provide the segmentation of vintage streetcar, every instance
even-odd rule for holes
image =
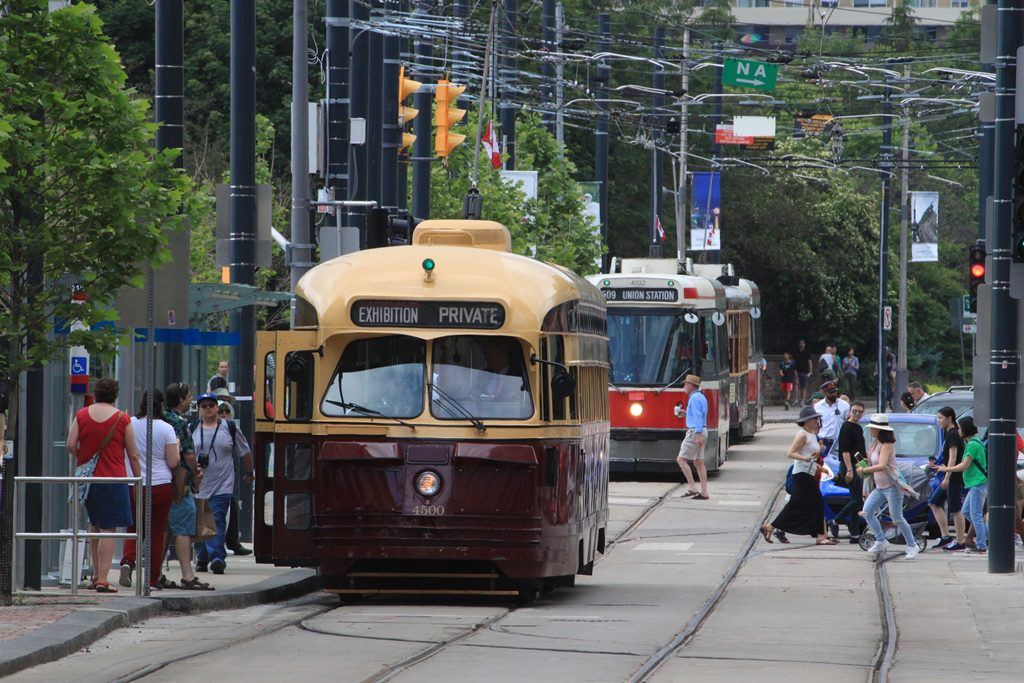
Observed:
[[[387,592],[503,592],[529,599],[537,589],[573,584],[576,574],[589,574],[607,539],[609,456],[606,308],[600,291],[568,270],[510,253],[510,235],[503,225],[486,221],[432,220],[417,225],[411,245],[361,251],[315,266],[298,283],[296,324],[288,331],[259,333],[257,344],[257,495],[265,513],[257,520],[255,547],[258,562],[317,567],[328,588],[344,594]]]

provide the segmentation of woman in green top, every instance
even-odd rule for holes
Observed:
[[[978,431],[971,416],[965,416],[958,421],[960,433],[966,445],[961,461],[955,466],[932,466],[939,472],[962,472],[964,485],[968,491],[962,510],[963,515],[970,520],[975,532],[977,553],[985,553],[987,549],[987,528],[983,515],[988,486],[987,475],[987,461],[985,448],[977,436]]]

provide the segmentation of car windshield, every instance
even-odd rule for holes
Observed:
[[[469,416],[479,419],[529,419],[533,414],[533,405],[522,346],[515,338],[469,335],[442,337],[433,341],[432,358],[432,383],[440,390],[431,392],[431,414],[440,419],[465,419]]]
[[[425,341],[400,334],[352,341],[344,350],[328,389],[321,403],[321,411],[325,416],[338,417],[372,416],[376,414],[387,417],[409,418],[421,415],[423,408],[425,365]]]
[[[620,311],[610,308],[608,314],[609,355],[611,360],[610,377],[611,383],[617,385],[665,385],[673,381],[686,372],[699,372],[700,348],[699,323],[688,323],[677,310],[665,311]]]
[[[939,443],[939,430],[937,425],[929,423],[917,423],[891,422],[896,438],[895,450],[897,457],[916,458],[924,458],[937,454]],[[869,425],[864,423],[865,439],[870,449],[871,438]]]
[[[943,393],[929,397],[914,407],[912,414],[937,414],[940,409],[945,406],[951,407],[959,418],[965,411],[973,407],[974,400],[973,393],[954,394],[948,393]]]

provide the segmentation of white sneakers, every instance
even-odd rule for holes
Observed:
[[[907,560],[911,560],[915,558],[919,554],[920,550],[916,543],[910,547],[909,546],[905,556]]]
[[[886,551],[890,546],[889,542],[883,538],[876,540],[874,544],[868,549],[868,552],[874,554]]]

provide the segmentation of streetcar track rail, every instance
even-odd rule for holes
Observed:
[[[638,683],[648,680],[668,659],[676,651],[690,642],[717,607],[732,582],[747,559],[758,540],[762,538],[760,528],[774,509],[783,487],[780,483],[765,506],[754,529],[717,586],[701,607],[691,618],[683,629],[670,641],[650,656],[644,664],[634,672],[629,679],[630,683]]]
[[[874,572],[876,588],[879,600],[882,632],[872,669],[871,683],[886,683],[897,651],[898,639],[898,630],[895,617],[895,611],[889,585],[889,578],[886,565],[889,561],[896,558],[900,554],[894,554],[890,557],[880,558],[874,562],[875,568]]]
[[[442,652],[452,646],[469,638],[482,630],[494,628],[500,621],[516,611],[518,606],[509,609],[505,612],[483,621],[457,635],[435,644],[395,664],[386,667],[379,672],[365,679],[362,683],[383,683]],[[634,531],[683,486],[681,482],[653,500],[633,521],[620,531],[608,543],[603,554],[595,558],[595,564],[609,555],[613,548],[629,534]]]

